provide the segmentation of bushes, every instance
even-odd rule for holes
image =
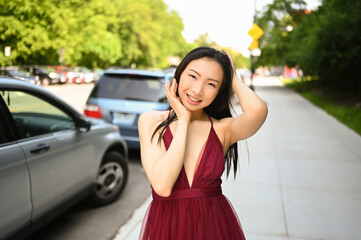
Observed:
[[[261,42],[262,49],[266,49],[276,44],[280,60],[279,64],[286,64],[291,67],[296,66],[303,70],[304,75],[317,75],[322,85],[326,88],[352,94],[361,96],[361,75],[359,69],[361,66],[361,36],[360,32],[361,20],[361,1],[343,0],[324,0],[321,5],[317,10],[310,12],[302,9],[302,5],[296,9],[280,12],[284,15],[278,15],[279,22],[284,24],[273,24],[282,30],[280,26],[284,27],[287,19],[292,18],[292,22],[293,30],[290,32],[280,31],[284,36],[282,42],[276,40],[281,36],[273,29],[267,42]],[[260,62],[264,65],[271,65],[273,60],[261,57]],[[292,0],[276,0],[273,2],[295,2]],[[267,14],[262,15],[263,22],[267,22]],[[276,6],[271,4],[268,8],[269,10]],[[295,15],[294,12],[303,13]],[[268,25],[271,18],[268,17]],[[289,20],[286,24],[291,24]]]

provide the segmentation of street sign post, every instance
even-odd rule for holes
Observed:
[[[251,52],[251,84],[250,88],[253,90],[254,90],[253,83],[253,76],[255,72],[255,64],[256,57],[260,56],[261,55],[261,51],[259,48],[259,44],[257,40],[262,36],[264,32],[263,31],[256,23],[256,15],[255,13],[254,22],[252,27],[248,32],[248,34],[252,37],[253,41],[250,46],[249,49]]]
[[[249,49],[249,50],[253,51],[251,50],[255,49],[259,48],[259,42],[257,40],[253,40],[253,41],[250,46]]]

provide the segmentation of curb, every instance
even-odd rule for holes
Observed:
[[[139,235],[142,222],[146,212],[152,200],[152,196],[150,195],[142,205],[136,209],[131,217],[127,221],[118,231],[113,239],[114,240],[132,240],[139,239]]]

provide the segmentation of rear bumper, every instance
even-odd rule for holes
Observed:
[[[120,133],[124,140],[126,142],[129,149],[140,149],[140,143],[139,139],[138,128],[135,126],[130,126],[118,125],[120,132]]]
[[[127,137],[123,136],[124,139],[129,149],[140,149],[140,143],[139,138],[133,137]]]

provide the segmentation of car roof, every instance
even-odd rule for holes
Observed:
[[[23,70],[24,68],[20,66],[2,66],[4,67],[0,67],[0,70],[16,70],[20,69]]]
[[[144,70],[139,69],[109,69],[105,70],[104,74],[111,74],[128,75],[128,74],[130,75],[134,74],[135,75],[140,75],[156,77],[164,77],[165,75],[163,71]]]

